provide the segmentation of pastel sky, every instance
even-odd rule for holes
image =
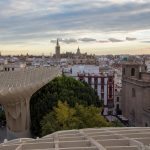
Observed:
[[[0,50],[2,54],[42,54],[49,55],[50,53],[54,53],[56,39],[59,38],[61,47],[61,52],[71,51],[76,52],[77,47],[80,46],[81,52],[87,52],[90,54],[94,53],[98,55],[103,54],[150,54],[150,0],[0,0]]]

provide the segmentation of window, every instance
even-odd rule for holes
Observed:
[[[95,90],[97,90],[97,84],[94,85]]]
[[[136,97],[136,92],[134,88],[132,88],[132,97]]]
[[[101,84],[104,85],[104,77],[102,77],[101,80]]]
[[[104,86],[101,86],[101,93],[104,93]]]
[[[98,85],[96,84],[98,84],[98,78],[96,76],[94,79],[94,84]]]
[[[104,100],[104,93],[101,94],[101,99]]]
[[[112,85],[109,85],[108,90],[109,95],[112,95],[113,94],[113,90]]]
[[[111,79],[110,77],[109,82],[112,82],[112,78]]]
[[[123,68],[123,75],[125,75],[125,68]]]
[[[90,77],[88,77],[88,84],[92,85],[91,84],[92,82],[92,78]]]
[[[131,71],[131,76],[135,76],[135,68],[132,68]]]
[[[119,97],[117,97],[117,102],[119,102]]]
[[[119,104],[117,104],[116,107],[117,110],[121,109],[120,108]]]

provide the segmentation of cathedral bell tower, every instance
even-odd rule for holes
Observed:
[[[56,58],[60,58],[60,47],[58,39],[57,38],[57,43],[55,49]]]

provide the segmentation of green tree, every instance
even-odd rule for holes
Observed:
[[[30,104],[31,125],[31,130],[34,136],[40,136],[41,134],[41,125],[40,123],[44,116],[51,111],[53,111],[53,107],[57,106],[58,101],[60,101],[64,102],[64,99],[70,107],[75,107],[76,103],[81,104],[84,106],[88,106],[92,105],[97,106],[99,99],[97,94],[88,84],[78,81],[71,77],[61,76],[62,77],[57,77],[46,85],[40,89],[31,97]]]
[[[101,109],[93,106],[85,107],[81,105],[79,105],[77,104],[75,108],[76,110],[77,115],[80,121],[79,128],[85,128],[100,127],[107,127],[113,125],[111,124],[105,120],[103,116],[101,116]]]
[[[62,103],[64,102],[59,101],[58,104],[58,106],[53,109],[55,110],[51,112],[46,115],[41,122],[42,128],[42,135],[50,134],[51,133],[55,131],[61,130],[78,129],[84,128],[101,127],[107,127],[112,126],[112,124],[106,121],[104,117],[100,115],[100,109],[93,106],[86,107],[78,104],[73,108],[70,107],[67,103],[67,102]]]
[[[54,111],[56,115],[56,119],[57,119],[59,124],[61,125],[63,129],[67,129],[70,125],[70,122],[71,124],[74,118],[73,117],[75,114],[75,109],[69,107],[69,104],[68,106],[67,102],[62,103],[60,100],[58,103],[58,107],[54,108]]]

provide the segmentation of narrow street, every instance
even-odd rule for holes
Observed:
[[[1,128],[0,126],[0,143],[2,143],[6,137],[6,128]]]

